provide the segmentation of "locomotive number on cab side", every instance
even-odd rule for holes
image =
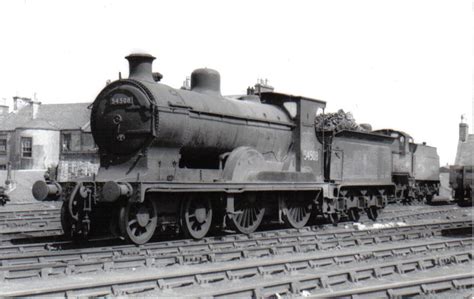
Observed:
[[[303,158],[304,160],[313,161],[317,161],[318,159],[318,152],[316,151],[310,150],[307,150],[303,151]]]

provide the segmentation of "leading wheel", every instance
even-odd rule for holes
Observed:
[[[367,212],[368,218],[374,221],[376,221],[376,220],[378,216],[378,212],[377,207],[373,206],[367,209]]]
[[[283,220],[288,227],[297,228],[301,228],[305,226],[308,222],[310,218],[312,210],[312,204],[311,200],[306,198],[302,196],[289,196],[282,199],[282,212]]]
[[[249,234],[255,231],[262,222],[265,211],[265,209],[262,205],[257,199],[256,194],[244,194],[235,198],[234,206],[234,210],[235,214],[233,214],[229,222],[231,227],[238,232],[245,234]]]
[[[181,223],[182,227],[185,237],[197,239],[203,238],[209,231],[212,222],[213,212],[210,200],[207,198],[189,198],[184,201],[181,211]]]
[[[157,211],[156,202],[146,198],[143,203],[129,201],[122,205],[119,212],[119,226],[121,234],[127,241],[130,241],[136,244],[143,244],[149,241],[153,235],[155,231],[157,223]]]
[[[77,203],[73,202],[71,202],[71,199],[63,201],[61,208],[61,212],[60,217],[61,227],[63,231],[63,235],[69,240],[76,242],[83,242],[87,241],[87,235],[84,230],[74,218],[79,217],[79,213],[75,213],[73,217],[70,212],[70,207],[73,211],[73,212],[77,211]]]

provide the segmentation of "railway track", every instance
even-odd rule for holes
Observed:
[[[406,211],[383,211],[376,221],[397,221],[426,219],[432,216],[437,216],[441,215],[446,216],[458,214],[464,211],[462,208],[453,207],[449,209],[444,208],[438,208],[431,210],[426,211],[425,209],[418,210],[414,211],[404,212]]]
[[[394,204],[389,204],[384,208],[383,213],[385,214],[392,213],[405,212],[408,210],[416,211],[419,210],[427,211],[444,209],[445,210],[449,208],[450,209],[458,209],[458,208],[455,204],[451,203],[443,205],[433,205],[419,204],[421,203],[406,205],[408,204],[401,204],[398,203]]]
[[[207,286],[200,284],[192,288],[192,295],[198,297],[204,297],[226,298],[232,296],[243,298],[267,298],[273,296],[301,296],[303,292],[305,297],[323,298],[359,295],[367,296],[371,294],[378,298],[387,296],[381,296],[380,291],[386,291],[390,298],[401,296],[429,293],[436,289],[423,286],[428,280],[411,280],[408,284],[393,283],[404,276],[413,276],[418,272],[438,270],[445,268],[449,265],[463,266],[464,274],[440,278],[436,277],[431,281],[448,281],[464,279],[450,288],[472,287],[473,274],[468,271],[469,266],[472,266],[472,253],[467,251],[434,256],[409,258],[399,261],[363,263],[355,262],[334,266],[306,266],[306,261],[302,261],[296,268],[287,265],[283,268],[272,268],[268,274],[263,268],[253,275],[252,279],[259,282],[255,283],[236,283],[232,286],[232,280],[239,279],[238,277],[220,276],[215,275],[208,280],[220,281],[211,289]],[[168,296],[173,295],[178,296],[190,291],[188,286],[181,290],[169,292],[163,283],[159,291],[151,292],[159,296]],[[415,292],[411,290],[403,290],[401,286],[421,287],[421,292]],[[374,285],[353,290],[353,286],[361,283]],[[226,283],[231,286],[220,288],[218,284]],[[391,279],[391,283],[379,283]],[[449,289],[444,286],[438,289],[445,290]],[[126,294],[127,289],[123,289],[121,293]],[[397,285],[399,289],[398,292],[394,290]],[[115,293],[120,293],[116,288]]]
[[[358,298],[359,296],[380,298],[383,297],[394,298],[411,297],[419,295],[425,295],[432,296],[437,293],[443,293],[447,291],[456,290],[462,291],[474,287],[474,280],[473,273],[467,269],[464,273],[458,273],[450,275],[431,278],[425,278],[405,280],[400,277],[401,282],[384,283],[368,287],[355,288],[345,291],[327,292],[323,292],[307,297],[312,298],[344,297],[349,298]],[[461,296],[465,298],[472,297],[472,292],[469,292],[470,296]],[[449,295],[444,298],[450,297]]]
[[[441,235],[442,230],[454,229],[471,225],[468,221],[454,223],[444,223],[385,229],[374,231],[357,231],[333,233],[321,233],[303,232],[298,235],[272,237],[263,235],[251,239],[217,240],[208,239],[204,242],[190,242],[184,245],[182,241],[172,242],[151,243],[138,247],[132,245],[52,251],[45,250],[48,246],[36,247],[38,251],[34,251],[31,246],[26,248],[20,246],[0,247],[2,255],[0,274],[4,281],[21,279],[55,277],[75,274],[117,270],[126,268],[159,267],[167,267],[186,264],[225,262],[254,258],[311,252],[397,242],[404,240],[408,241]]]
[[[25,209],[28,205],[20,205],[21,209],[16,209],[4,211],[0,211],[0,244],[12,240],[26,238],[36,238],[48,236],[56,236],[61,234],[62,232],[60,225],[60,209],[48,207],[48,208],[43,207],[31,209]]]
[[[25,228],[35,227],[58,226],[60,225],[60,210],[55,208],[43,208],[41,209],[37,209],[0,211],[0,233],[9,233],[15,231],[20,231]]]
[[[443,237],[444,232],[466,229],[472,231],[473,221],[457,208],[451,209],[431,207],[429,212],[422,208],[409,211],[391,210],[379,216],[380,222],[407,220],[410,225],[371,229],[372,221],[363,221],[369,229],[362,230],[346,225],[336,227],[329,225],[312,226],[301,229],[281,229],[257,232],[249,235],[228,234],[206,238],[200,241],[188,240],[170,240],[150,243],[140,246],[122,244],[119,240],[104,239],[91,241],[78,249],[76,244],[58,238],[44,242],[39,238],[30,239],[34,243],[11,244],[7,241],[18,241],[25,237],[61,234],[61,230],[50,225],[42,229],[31,227],[20,228],[23,232],[4,233],[5,229],[0,229],[0,297],[45,295],[75,297],[137,294],[156,296],[180,296],[192,294],[196,297],[226,297],[230,296],[249,297],[264,297],[276,295],[325,297],[332,296],[345,296],[343,290],[348,288],[350,294],[365,296],[417,295],[472,287],[472,271],[465,270],[472,267],[472,253],[473,239],[462,234],[448,239]],[[439,271],[455,266],[459,278],[448,280],[454,274],[449,271],[434,277],[418,277],[414,274]],[[444,214],[457,221],[442,221]],[[432,216],[434,223],[425,223]],[[403,281],[407,275],[412,278],[408,281]],[[433,279],[433,284],[426,279]]]
[[[52,241],[56,239],[63,239],[63,230],[59,227],[54,227],[47,226],[43,227],[27,227],[19,229],[10,229],[0,233],[0,246],[5,244],[18,243],[23,243],[40,242],[45,239],[49,241]]]
[[[60,227],[60,211],[56,209],[45,210],[13,211],[3,213],[9,217],[0,218],[0,244],[17,239],[27,238],[27,239],[61,235],[62,231]],[[428,211],[413,211],[407,212],[398,210],[385,212],[380,215],[377,222],[421,220],[434,216],[446,216],[453,215],[465,210],[455,207],[450,209],[442,208],[438,208]],[[361,222],[366,223],[373,223],[364,214],[361,218]],[[15,219],[15,214],[19,217],[30,217],[32,218]],[[346,224],[344,222],[340,224]]]
[[[372,229],[369,227],[361,230],[357,228],[349,229],[331,227],[329,232],[327,226],[317,226],[305,227],[301,229],[285,229],[257,232],[248,235],[236,234],[232,234],[214,237],[210,237],[199,240],[182,239],[156,242],[151,242],[140,246],[130,245],[123,245],[120,241],[115,240],[115,245],[109,246],[104,246],[104,243],[114,243],[110,238],[92,240],[87,244],[88,248],[74,248],[78,245],[70,241],[40,242],[0,246],[0,254],[5,258],[13,254],[33,254],[38,251],[56,252],[60,250],[74,249],[79,254],[95,253],[99,249],[101,253],[105,250],[116,251],[126,250],[131,248],[143,250],[149,248],[167,248],[172,251],[184,250],[184,248],[197,248],[194,250],[207,250],[207,247],[216,244],[230,244],[241,243],[247,246],[253,245],[264,242],[270,244],[277,243],[287,243],[312,240],[334,240],[338,239],[342,240],[362,238],[369,236],[374,236],[380,233],[388,235],[393,234],[406,233],[430,235],[440,235],[440,231],[462,227],[472,227],[472,222],[468,219],[456,221],[440,221],[428,224],[418,224]],[[94,247],[103,247],[98,249]]]
[[[60,227],[59,210],[55,209],[51,209],[48,211],[39,210],[27,211],[12,211],[5,213],[10,215],[8,218],[0,219],[0,244],[17,239],[28,239],[62,235],[62,231]],[[449,216],[467,210],[456,207],[448,210],[440,208],[430,211],[413,211],[408,212],[396,210],[392,210],[380,215],[377,222],[398,221],[422,220],[434,216]],[[30,224],[29,219],[17,219],[11,218],[15,215],[22,217],[29,216],[35,217]],[[372,223],[364,214],[361,218],[361,222],[366,223]],[[9,222],[8,227],[1,227],[6,224],[5,220]],[[44,219],[37,220],[36,217],[44,217]],[[351,224],[343,222],[340,224]]]
[[[375,250],[361,247],[357,250],[316,252],[309,254],[287,255],[271,258],[248,259],[229,263],[211,263],[207,265],[197,265],[160,268],[149,267],[116,272],[115,275],[101,275],[100,279],[95,275],[76,275],[76,279],[56,278],[53,286],[44,283],[45,279],[3,283],[0,292],[0,296],[26,296],[39,295],[75,297],[90,296],[122,295],[155,291],[157,296],[192,294],[196,297],[221,296],[226,297],[232,295],[243,297],[263,297],[277,293],[282,294],[281,286],[287,286],[293,294],[309,288],[309,283],[319,288],[348,281],[352,282],[383,277],[395,274],[405,274],[415,271],[443,267],[450,264],[472,264],[472,238],[459,238],[450,240],[440,240],[411,244],[386,246]],[[453,251],[440,253],[435,257],[425,255],[428,253],[439,252],[443,250]],[[395,261],[379,262],[392,256]],[[404,255],[403,261],[396,258]],[[305,271],[310,273],[297,276]],[[337,266],[343,269],[332,270]],[[192,293],[187,292],[192,288]]]
[[[46,218],[55,217],[60,215],[60,210],[55,208],[50,208],[48,209],[38,209],[20,210],[16,210],[0,211],[0,223],[8,222],[9,221],[22,219],[29,218],[36,218],[41,219]]]
[[[4,233],[5,231],[23,229],[23,228],[34,227],[60,226],[60,222],[59,215],[48,215],[50,216],[36,217],[25,217],[14,219],[10,219],[0,220],[0,232]]]

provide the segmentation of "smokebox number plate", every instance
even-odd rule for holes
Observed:
[[[124,105],[132,105],[133,103],[133,97],[122,94],[116,94],[111,97],[109,102],[111,106]]]

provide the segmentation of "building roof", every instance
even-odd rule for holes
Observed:
[[[69,130],[80,129],[88,125],[90,118],[90,110],[86,108],[91,104],[89,103],[73,103],[71,104],[40,104],[35,119],[32,118],[33,106],[28,106],[23,108],[16,112],[9,113],[0,123],[0,130],[7,131],[12,131],[18,128],[29,129]]]
[[[50,122],[46,120],[40,119],[33,119],[35,120],[30,120],[29,122],[19,126],[14,129],[37,129],[54,130],[58,130],[58,129],[55,125]]]

